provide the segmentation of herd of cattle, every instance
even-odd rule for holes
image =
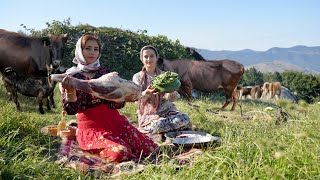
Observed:
[[[292,102],[293,103],[298,103],[299,101],[298,97],[286,87],[282,86],[280,82],[266,82],[262,85],[249,86],[241,87],[238,86],[237,90],[238,88],[239,99],[249,99],[254,100],[269,101],[274,101],[280,99],[284,99]]]
[[[4,86],[16,104],[17,109],[21,109],[17,97],[17,92],[27,96],[36,97],[39,105],[39,110],[42,115],[44,113],[42,100],[47,100],[47,107],[50,111],[50,106],[54,107],[53,92],[56,83],[50,83],[49,75],[53,73],[62,73],[58,69],[63,60],[64,51],[64,47],[68,38],[68,34],[54,35],[50,35],[46,37],[32,37],[0,29],[0,70]],[[281,87],[280,83],[266,83],[262,86],[244,87],[238,87],[238,83],[244,72],[244,66],[236,61],[230,60],[217,60],[207,61],[200,55],[198,55],[199,60],[187,60],[183,59],[177,60],[168,60],[159,58],[157,66],[162,70],[175,72],[180,74],[181,86],[178,92],[183,96],[190,100],[192,97],[192,90],[196,89],[202,92],[212,92],[220,89],[224,90],[226,99],[221,109],[225,109],[232,100],[233,102],[231,110],[234,110],[238,102],[239,98],[250,95],[252,99],[255,99],[270,95],[270,97],[279,96],[281,92]],[[190,53],[197,53],[191,50],[189,48]]]
[[[256,100],[260,99],[265,100],[279,99],[281,94],[282,88],[281,83],[279,82],[266,82],[262,85],[249,86],[241,87],[237,87],[240,99],[251,99]]]

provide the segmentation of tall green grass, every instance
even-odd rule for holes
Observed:
[[[276,109],[270,112],[264,112],[265,107],[270,106],[276,107],[271,103],[264,103],[257,101],[242,101],[242,117],[238,106],[236,111],[215,111],[222,106],[222,102],[212,102],[206,99],[194,101],[190,105],[182,100],[175,102],[179,110],[190,115],[193,125],[196,130],[204,131],[221,138],[221,145],[217,147],[209,145],[203,154],[195,158],[190,167],[178,168],[169,161],[162,161],[161,165],[149,165],[142,173],[119,177],[125,179],[243,179],[320,179],[320,151],[319,118],[320,104],[313,104],[304,106],[289,104],[283,110],[290,114],[289,121],[276,124],[275,120],[277,113]],[[40,131],[41,127],[52,124],[57,124],[60,119],[61,105],[60,96],[56,88],[55,97],[57,108],[52,110],[44,115],[39,114],[36,99],[19,96],[22,112],[17,112],[13,102],[9,100],[1,84],[0,91],[0,179],[94,179],[95,177],[88,175],[84,175],[77,171],[62,167],[54,163],[54,159],[59,139],[43,135]],[[136,103],[127,103],[125,107],[119,111],[126,116],[134,123],[137,123],[136,114]],[[68,121],[76,118],[73,116],[67,116]],[[299,109],[305,109],[302,113]]]

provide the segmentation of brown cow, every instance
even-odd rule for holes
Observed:
[[[239,92],[239,99],[247,99],[249,95],[250,99],[259,99],[261,97],[262,93],[262,86],[260,85],[256,85],[254,86],[249,86],[241,87],[241,86],[239,87],[238,85],[237,89]]]
[[[281,83],[279,82],[272,82],[271,84],[270,82],[269,92],[270,90],[271,99],[275,97],[277,99],[279,99],[281,94]]]
[[[242,64],[232,60],[220,60],[204,61],[182,60],[172,60],[172,61],[159,58],[157,66],[162,70],[175,72],[179,74],[181,79],[181,88],[179,89],[179,93],[184,96],[190,99],[192,98],[192,90],[193,88],[203,92],[211,92],[215,91],[219,89],[223,89],[225,93],[226,101],[223,106],[222,109],[226,108],[229,103],[233,100],[234,102],[231,110],[234,110],[238,101],[237,84],[244,72],[244,68]]]
[[[239,92],[239,99],[247,99],[248,97],[249,95],[251,99],[251,91],[253,87],[254,86],[250,86],[240,87],[238,85],[237,89]]]
[[[260,99],[262,95],[262,91],[263,93],[262,89],[262,85],[256,85],[251,89],[251,93],[250,91],[252,99]]]
[[[21,34],[0,29],[0,71],[3,72],[6,67],[12,67],[15,71],[27,74],[47,76],[46,64],[56,68],[61,64],[63,57],[64,49],[64,45],[66,42],[68,37],[67,34],[59,35],[50,35],[47,37],[29,37]]]
[[[269,97],[270,89],[270,83],[269,82],[265,82],[262,87],[262,94],[261,99],[269,99],[270,95]]]

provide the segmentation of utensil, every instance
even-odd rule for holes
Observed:
[[[198,131],[177,131],[175,132],[170,132],[165,134],[165,137],[171,139],[171,141],[174,145],[188,147],[202,147],[206,146],[211,143],[219,143],[220,139],[220,138],[216,136],[211,136],[213,135],[204,132]]]

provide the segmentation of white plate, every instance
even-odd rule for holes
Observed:
[[[208,143],[213,142],[217,142],[219,141],[219,137],[215,136],[213,136],[210,134],[204,132],[198,131],[178,131],[176,132],[170,132],[165,134],[165,137],[171,139],[171,142],[176,145],[193,146],[205,145]]]

